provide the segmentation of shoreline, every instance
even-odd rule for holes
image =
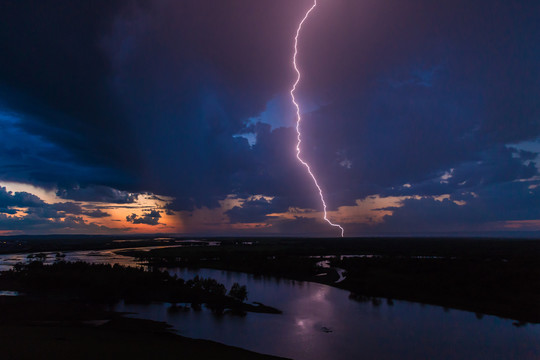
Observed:
[[[97,358],[112,359],[124,358],[139,359],[157,358],[162,359],[230,359],[240,360],[245,359],[276,360],[285,358],[262,354],[208,340],[188,338],[173,332],[171,327],[168,323],[126,317],[122,313],[107,311],[97,304],[58,301],[58,299],[28,298],[22,296],[9,298],[0,297],[0,304],[3,310],[0,316],[0,338],[2,338],[2,356],[11,359],[28,359],[32,358],[53,359],[93,359]]]
[[[508,316],[502,315],[500,311],[487,312],[487,310],[482,311],[465,306],[453,305],[449,303],[441,303],[433,301],[424,301],[396,295],[391,297],[383,295],[369,294],[360,294],[355,292],[350,288],[343,284],[344,280],[338,283],[334,282],[340,277],[334,268],[324,270],[327,272],[331,272],[336,275],[317,276],[309,277],[297,277],[277,275],[267,273],[263,274],[220,267],[205,266],[197,269],[207,269],[227,271],[250,274],[251,275],[260,275],[274,277],[280,279],[315,283],[332,287],[349,292],[349,297],[352,301],[363,302],[371,302],[375,304],[380,303],[380,300],[385,300],[390,303],[394,301],[401,301],[425,305],[440,307],[449,310],[455,310],[473,313],[479,318],[485,316],[494,316],[503,319],[514,321],[514,326],[523,326],[527,324],[540,324],[540,318],[536,317],[532,318],[526,316],[522,318]],[[324,278],[335,279],[330,281],[325,281]]]
[[[390,238],[386,239],[343,240],[329,239],[256,239],[247,246],[244,241],[221,239],[221,246],[170,247],[149,251],[136,247],[111,248],[103,249],[148,262],[159,267],[207,268],[241,272],[323,284],[351,292],[353,300],[370,301],[377,298],[415,302],[476,313],[480,317],[484,314],[514,320],[519,323],[540,323],[540,310],[534,307],[540,300],[540,265],[540,240],[470,239],[409,239],[405,241]],[[356,275],[347,274],[347,279],[336,284],[338,277],[333,267],[354,271],[356,265]],[[339,254],[377,255],[378,259],[339,259]],[[445,284],[438,285],[440,279],[430,275],[433,269],[442,264]],[[314,263],[321,260],[331,260],[331,268],[317,269]],[[461,271],[458,275],[453,271],[466,269],[471,263],[479,265],[468,272]],[[364,274],[358,274],[363,265],[362,261],[370,266]],[[408,282],[406,286],[396,281],[397,276]],[[405,271],[405,275],[397,271],[398,264]],[[316,276],[322,272],[327,272],[327,276]],[[478,277],[476,269],[484,273]],[[392,274],[385,273],[388,269],[393,270]],[[449,284],[448,279],[457,281]]]
[[[540,324],[540,309],[536,306],[540,293],[535,275],[540,269],[529,255],[511,258],[511,260],[491,258],[432,258],[382,256],[375,258],[356,258],[331,261],[330,268],[315,268],[315,261],[328,260],[328,256],[339,256],[335,253],[317,254],[321,259],[312,255],[276,256],[265,257],[272,252],[266,249],[260,255],[253,250],[247,249],[260,257],[259,262],[250,262],[245,253],[238,256],[229,248],[226,253],[219,253],[219,249],[202,249],[197,250],[193,249],[162,250],[143,254],[135,250],[122,251],[123,255],[146,260],[152,266],[167,268],[179,267],[216,269],[318,283],[348,291],[352,300],[378,302],[377,298],[381,299],[406,301],[475,313],[477,317],[490,315],[515,321],[515,326],[521,326],[527,323]],[[346,269],[347,278],[337,283],[339,276],[335,268]],[[467,270],[471,263],[479,263],[479,275],[473,270]],[[452,283],[455,269],[459,274],[456,278],[464,283]],[[216,260],[203,260],[211,250]],[[366,262],[371,267],[358,274]],[[445,270],[439,274],[437,266]],[[443,285],[439,284],[442,280],[447,281]],[[328,273],[323,276],[317,276],[324,272]],[[245,246],[239,252],[246,251]],[[434,266],[436,271],[431,274]]]

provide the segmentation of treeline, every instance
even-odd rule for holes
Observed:
[[[131,251],[124,253],[139,257],[143,261],[158,266],[207,267],[318,282],[350,290],[354,299],[372,299],[382,298],[407,300],[511,318],[524,322],[540,323],[540,240],[482,239],[435,239],[383,238],[382,239],[260,239],[249,245],[233,240],[222,241],[221,246],[210,247],[166,248],[143,252]],[[346,269],[346,280],[336,284],[337,277],[335,269],[322,269],[317,267],[318,257],[332,258],[331,266]]]
[[[457,308],[475,312],[495,315],[527,322],[540,323],[540,261],[530,257],[515,257],[510,260],[499,259],[421,258],[395,257],[374,257],[372,258],[347,258],[332,261],[332,265],[346,269],[346,280],[336,285],[352,291],[351,298],[360,299],[371,297],[406,300],[439,305],[451,308]]]
[[[146,271],[141,268],[127,267],[118,265],[100,264],[91,264],[83,262],[69,262],[59,261],[49,266],[37,261],[27,264],[16,264],[12,270],[4,272],[0,275],[0,288],[15,290],[31,295],[44,295],[48,294],[100,302],[112,302],[122,299],[128,302],[144,303],[155,301],[192,303],[194,308],[200,307],[200,303],[219,313],[228,308],[238,312],[251,311],[278,312],[269,310],[270,308],[254,306],[243,302],[247,297],[248,292],[245,286],[235,284],[228,292],[224,285],[215,280],[198,277],[188,281],[171,275],[167,272],[158,270]]]
[[[286,247],[280,247],[255,245],[253,246],[229,246],[176,248],[160,249],[165,251],[144,251],[130,250],[122,251],[123,255],[134,256],[139,261],[152,267],[165,267],[214,268],[251,273],[257,275],[267,275],[305,279],[311,278],[318,270],[316,263],[321,260],[299,255],[295,253],[290,253]]]

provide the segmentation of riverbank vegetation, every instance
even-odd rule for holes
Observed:
[[[1,355],[3,359],[53,359],[57,360],[70,359],[175,359],[268,360],[281,358],[256,353],[238,348],[221,344],[211,341],[192,339],[174,334],[166,323],[124,317],[120,314],[106,311],[99,304],[52,297],[19,296],[21,297],[0,297],[0,338],[2,342]]]
[[[18,264],[11,270],[0,273],[0,289],[11,290],[16,296],[0,296],[0,337],[2,341],[2,357],[9,359],[96,359],[117,359],[121,358],[140,359],[158,358],[163,359],[278,359],[278,357],[264,355],[210,341],[192,339],[176,335],[166,323],[124,317],[121,313],[107,311],[108,305],[121,300],[134,303],[145,303],[160,301],[172,303],[170,310],[174,311],[181,307],[184,312],[188,307],[198,312],[203,304],[217,316],[225,314],[244,315],[248,312],[280,313],[279,310],[260,304],[248,304],[244,302],[248,294],[246,287],[235,282],[228,292],[226,287],[213,279],[197,277],[186,281],[163,271],[156,270],[146,271],[140,268],[78,262],[64,262],[61,258],[53,264],[45,265],[40,261],[32,261],[27,264]],[[191,304],[177,306],[178,302]],[[35,257],[29,260],[41,259]]]
[[[232,288],[232,293],[228,296],[226,287],[213,279],[208,279],[197,277],[188,281],[171,275],[167,272],[158,270],[146,271],[141,268],[127,267],[118,265],[98,264],[90,264],[82,262],[69,262],[59,261],[47,266],[37,260],[27,264],[18,264],[12,270],[4,272],[0,275],[0,289],[16,290],[30,295],[41,296],[53,296],[105,303],[115,302],[122,299],[128,302],[145,303],[156,301],[175,303],[190,303],[197,309],[202,303],[219,315],[229,308],[233,313],[254,312],[279,313],[279,310],[262,305],[251,305],[243,302],[248,292],[246,288],[235,283]]]
[[[415,258],[393,257],[375,257],[371,258],[346,258],[333,260],[331,264],[346,269],[347,278],[336,286],[353,291],[352,298],[363,298],[359,295],[379,298],[398,299],[433,304],[476,312],[480,318],[483,314],[490,314],[517,320],[519,325],[527,322],[540,323],[540,267],[537,260],[527,259],[486,259],[476,260],[457,258]]]
[[[365,299],[382,298],[406,300],[465,310],[483,314],[489,314],[517,320],[520,325],[526,322],[540,323],[540,240],[480,239],[403,239],[254,239],[250,241],[243,240],[223,239],[220,246],[203,246],[156,249],[148,252],[128,250],[122,253],[136,257],[152,266],[175,266],[216,268],[319,282],[349,290],[353,299]],[[338,277],[334,267],[344,269],[346,278],[343,282],[335,283]],[[332,267],[328,269],[321,268],[318,264],[323,259],[328,260]]]

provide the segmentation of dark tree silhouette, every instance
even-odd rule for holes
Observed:
[[[228,295],[240,301],[243,301],[247,299],[247,295],[248,293],[245,285],[239,285],[238,283],[234,283],[231,288]]]

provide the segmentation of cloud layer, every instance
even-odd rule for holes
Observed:
[[[225,232],[332,235],[317,218],[320,204],[309,177],[294,158],[295,132],[288,91],[294,76],[290,63],[295,26],[312,1],[135,1],[58,1],[51,6],[27,0],[0,3],[0,47],[6,55],[0,59],[0,181],[32,184],[55,192],[57,197],[71,205],[47,203],[31,194],[1,192],[0,214],[3,222],[0,230],[35,228],[41,219],[61,219],[58,228],[70,226],[88,232],[82,223],[108,217],[104,208],[85,209],[77,202],[97,202],[118,206],[136,203],[140,194],[161,194],[171,198],[164,207],[122,216],[125,226],[140,224],[157,226],[176,214],[179,232],[205,233],[204,227],[190,228],[193,216],[212,213]],[[304,74],[298,92],[303,111],[303,151],[323,185],[333,217],[343,220],[350,236],[369,233],[482,232],[516,229],[516,222],[540,220],[538,158],[540,151],[540,27],[540,5],[533,2],[515,3],[500,0],[439,2],[417,1],[322,1],[302,32],[299,61]],[[383,219],[373,208],[374,223],[358,215],[358,201],[375,196],[386,211]],[[17,207],[28,209],[22,219],[14,218]],[[238,199],[236,204],[224,206],[232,197]],[[251,142],[238,134],[249,134]]]

